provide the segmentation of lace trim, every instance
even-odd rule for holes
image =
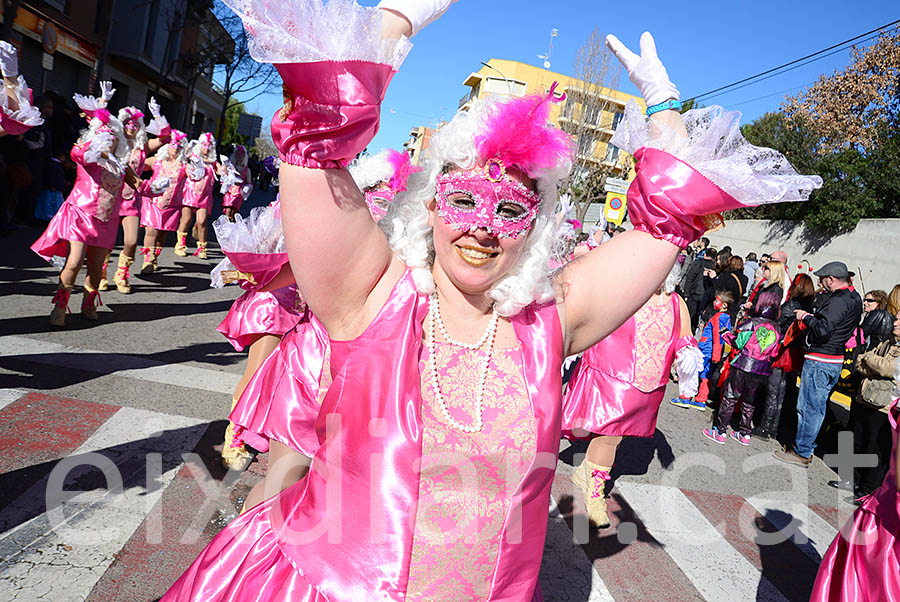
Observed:
[[[265,63],[303,63],[308,62],[358,60],[389,64],[395,70],[399,68],[412,45],[406,36],[398,40],[381,40],[382,11],[372,7],[362,7],[354,0],[331,0],[324,4],[321,0],[298,0],[273,2],[264,0],[223,0],[242,20],[250,36],[249,48],[253,59]]]
[[[778,202],[807,200],[812,190],[822,187],[822,179],[815,175],[800,175],[781,153],[773,149],[755,146],[749,143],[740,132],[740,111],[725,111],[720,105],[687,111],[683,116],[689,138],[679,137],[675,132],[655,122],[652,127],[649,119],[643,115],[635,102],[631,100],[626,107],[625,117],[620,123],[610,143],[633,155],[641,146],[663,150],[686,162],[744,205],[753,206]]]

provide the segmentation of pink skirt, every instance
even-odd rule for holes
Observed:
[[[581,360],[569,382],[563,405],[562,418],[563,431],[568,432],[578,428],[600,435],[617,436],[652,437],[655,431],[660,405],[665,394],[665,385],[647,394],[632,385],[600,371]]]
[[[864,506],[857,509],[852,518],[837,536],[828,550],[819,568],[810,602],[873,602],[893,600],[900,600],[900,534],[887,527],[876,515]],[[849,542],[841,533],[847,533],[854,543]]]
[[[204,209],[211,212],[213,201],[213,197],[211,193],[207,194],[199,194],[195,193],[191,182],[189,179],[186,183],[182,199],[182,205],[198,209]]]
[[[176,231],[180,222],[181,216],[181,204],[170,206],[165,209],[160,209],[156,203],[152,198],[149,198],[141,204],[141,225],[146,228],[151,228],[164,231]]]
[[[229,341],[237,351],[242,351],[256,337],[263,334],[269,334],[281,336],[296,326],[303,314],[298,308],[295,286],[289,286],[270,292],[247,291],[235,300],[226,316],[217,328]]]
[[[141,194],[135,193],[130,199],[122,198],[121,206],[119,213],[119,217],[128,217],[135,216],[139,217],[141,214]]]
[[[269,517],[269,509],[283,498],[293,500],[304,491],[306,483],[302,480],[278,495],[254,507],[235,519],[219,533],[163,597],[159,602],[247,602],[261,600],[272,602],[328,602],[301,574],[281,551]],[[288,508],[290,503],[281,507]]]
[[[320,445],[314,428],[320,407],[320,392],[327,390],[331,380],[329,365],[329,340],[324,327],[307,313],[295,328],[286,333],[276,349],[263,362],[250,379],[228,419],[235,425],[235,436],[259,451],[269,451],[269,440],[275,440],[307,456],[313,456]]]
[[[67,241],[73,241],[82,242],[88,246],[113,249],[120,221],[115,217],[106,222],[101,221],[74,204],[66,200],[52,219],[43,234],[31,245],[31,249],[43,258],[48,261],[54,256],[67,257],[68,253]]]
[[[231,207],[239,211],[243,201],[243,197],[240,193],[234,194],[228,192],[223,197],[223,207]]]

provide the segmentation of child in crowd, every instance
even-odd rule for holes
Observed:
[[[752,317],[739,325],[735,333],[726,333],[723,339],[739,351],[731,364],[721,404],[714,419],[712,427],[703,431],[704,436],[720,444],[726,443],[725,434],[738,400],[741,404],[741,417],[739,431],[733,431],[731,436],[742,445],[749,446],[752,420],[755,408],[755,398],[758,387],[767,380],[779,348],[779,335],[776,321],[779,315],[781,297],[777,293],[765,292],[760,295],[757,305],[750,310]]]
[[[713,304],[715,312],[706,323],[699,339],[699,348],[703,356],[703,367],[699,374],[700,382],[698,392],[694,399],[679,397],[673,399],[669,402],[679,407],[688,408],[693,407],[700,410],[705,410],[709,394],[709,379],[710,375],[723,358],[724,335],[731,330],[731,322],[729,311],[735,301],[731,291],[718,290]]]

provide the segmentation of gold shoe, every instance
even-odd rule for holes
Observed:
[[[158,262],[160,256],[163,248],[162,246],[157,245],[154,249],[154,253],[153,272],[158,271],[159,267]]]
[[[128,279],[130,275],[129,270],[135,259],[126,255],[123,253],[119,255],[118,266],[114,274],[114,281],[119,292],[125,294],[129,294],[131,291],[131,287]]]
[[[140,274],[144,275],[152,273],[156,270],[156,256],[151,248],[143,247],[139,251],[143,257],[143,263],[140,269]]]
[[[598,528],[608,528],[610,524],[607,512],[607,504],[605,494],[606,481],[610,480],[610,471],[612,467],[602,466],[594,464],[586,459],[576,471],[577,475],[573,475],[573,481],[583,491],[588,517],[592,525]]]
[[[50,315],[50,322],[52,326],[63,327],[65,324],[66,314],[69,313],[68,304],[71,295],[72,287],[65,285],[60,282],[56,293],[52,300],[54,307]]]
[[[107,277],[109,260],[110,259],[111,251],[108,251],[105,257],[104,261],[102,265],[102,273],[101,278],[98,284],[98,290],[104,291],[108,290],[108,281]]]
[[[177,241],[174,249],[174,253],[176,256],[183,257],[187,255],[186,251],[187,243],[187,232],[177,231]]]
[[[87,320],[96,321],[99,319],[96,308],[102,304],[99,293],[99,291],[89,289],[85,286],[81,309],[82,314]]]
[[[230,420],[225,432],[224,441],[221,455],[223,465],[227,470],[245,471],[254,457],[240,439],[235,440],[234,425]],[[233,398],[231,407],[233,409],[238,399]]]
[[[197,248],[194,255],[199,257],[201,259],[207,259],[207,243],[197,241]]]

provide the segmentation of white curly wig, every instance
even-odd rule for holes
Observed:
[[[374,155],[366,155],[356,159],[348,167],[348,171],[360,190],[363,191],[380,183],[388,181],[394,175],[395,169],[393,164],[388,159],[390,150],[386,149]]]
[[[91,140],[96,136],[101,128],[107,128],[111,130],[117,142],[115,151],[113,153],[116,158],[123,166],[127,164],[129,157],[131,148],[127,139],[124,134],[122,123],[115,117],[110,115],[108,122],[104,124],[99,118],[94,117],[89,120],[87,129],[81,130],[77,143],[82,144]]]
[[[386,233],[392,248],[411,270],[418,291],[427,294],[434,292],[434,283],[431,271],[433,259],[433,240],[426,207],[435,197],[437,177],[444,171],[455,168],[470,169],[489,157],[479,157],[476,138],[485,131],[488,120],[495,116],[505,101],[488,98],[475,101],[468,111],[460,111],[431,137],[430,158],[426,159],[423,171],[410,175],[407,193],[397,197],[380,224]],[[489,292],[500,315],[512,316],[534,302],[543,303],[553,299],[555,294],[548,262],[556,242],[557,228],[554,218],[560,180],[567,175],[571,167],[571,155],[547,168],[532,171],[537,190],[543,201],[531,228],[521,257],[510,273],[495,284]]]
[[[190,145],[189,141],[185,139],[184,143],[181,144],[176,155],[176,161],[183,163],[186,163],[188,159],[188,152],[190,149]],[[155,155],[156,160],[160,161],[168,159],[168,153],[170,144],[168,143],[161,146],[157,151]]]
[[[138,129],[133,139],[129,141],[129,153],[135,149],[142,149],[146,148],[148,138],[146,128],[143,118],[132,119],[138,124]],[[119,110],[117,117],[119,121],[123,124],[123,133],[125,121],[131,120],[131,115],[140,111],[135,107],[124,107]]]

